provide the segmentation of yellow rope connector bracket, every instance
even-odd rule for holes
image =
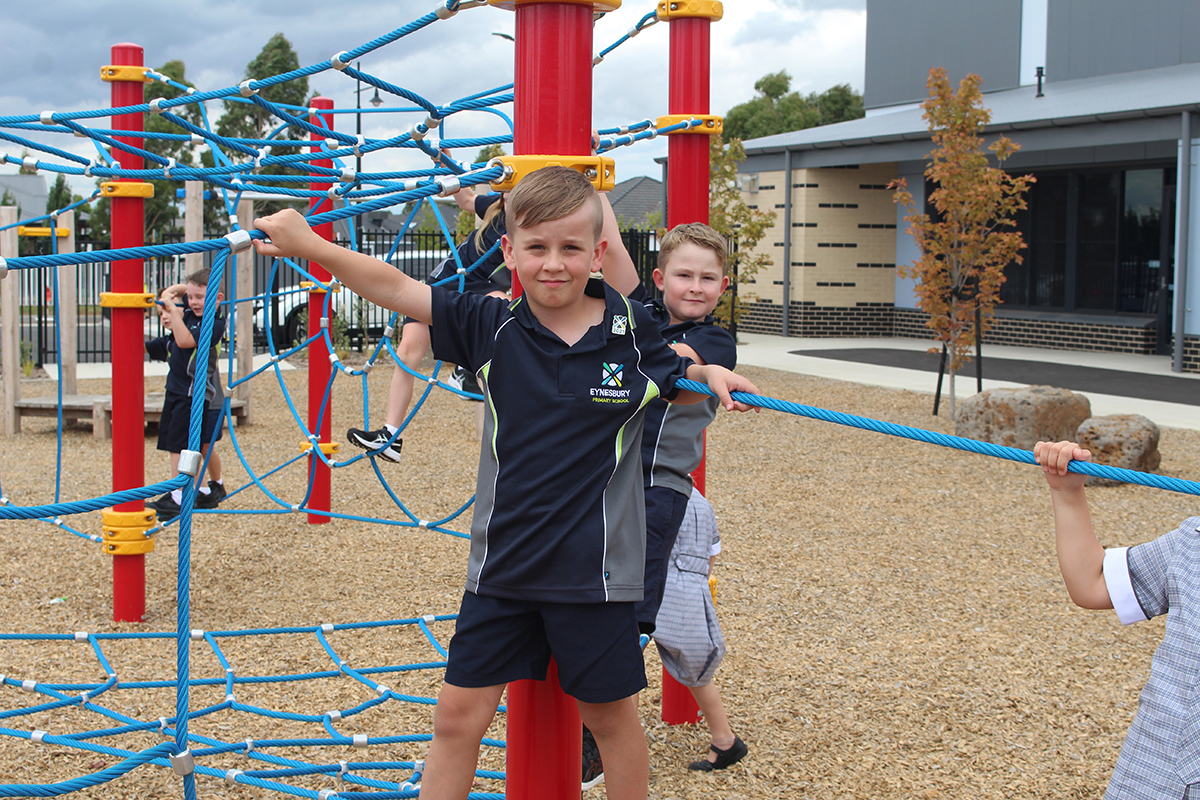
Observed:
[[[101,80],[107,82],[120,82],[125,81],[146,83],[153,80],[146,75],[150,68],[142,66],[105,65],[101,67]]]
[[[106,510],[102,512],[103,552],[110,555],[134,555],[152,552],[155,548],[155,539],[145,534],[156,525],[156,514],[152,509],[139,512],[119,512]]]
[[[681,114],[659,116],[656,121],[656,128],[660,130],[667,127],[694,120],[699,120],[700,124],[663,133],[667,135],[684,134],[721,135],[723,131],[723,117],[716,115]]]
[[[105,197],[140,198],[146,199],[154,197],[154,184],[145,182],[122,181],[124,182],[101,182],[101,194]]]
[[[55,227],[57,228],[19,225],[17,229],[19,236],[40,237],[51,237],[52,230],[57,237],[62,238],[69,236],[69,231],[64,227]]]
[[[621,6],[621,0],[487,0],[487,5],[507,10],[515,10],[516,7],[541,3],[554,2],[572,5],[583,5],[591,7],[595,13],[608,13],[618,10]]]
[[[342,285],[336,281],[332,281],[327,288],[313,281],[301,281],[299,285],[301,289],[306,289],[311,293],[326,293],[331,290],[336,293],[341,291]]]
[[[310,452],[313,448],[314,444],[318,445],[322,453],[327,457],[339,453],[339,443],[333,442],[322,442],[314,443],[309,441],[301,442],[300,449],[303,452]]]
[[[723,4],[718,0],[661,0],[658,4],[656,14],[658,21],[668,21],[681,18],[707,18],[715,21],[723,18]]]
[[[605,156],[510,155],[494,158],[487,163],[489,167],[499,165],[503,167],[504,173],[500,179],[491,183],[491,187],[497,191],[511,191],[522,178],[541,168],[551,166],[562,166],[580,171],[599,192],[611,191],[615,185],[615,159]]]
[[[150,293],[132,293],[100,292],[100,306],[108,308],[131,308],[144,309],[153,308],[155,304],[155,295]]]

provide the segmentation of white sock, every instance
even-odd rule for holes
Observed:
[[[389,437],[396,433],[399,427],[389,424],[385,424],[385,428],[387,432]]]
[[[175,490],[172,490],[171,495],[173,501],[178,504],[181,504],[182,500],[182,492],[179,488]]]
[[[202,486],[198,488],[198,493],[204,495],[208,495],[212,493],[208,486]]]

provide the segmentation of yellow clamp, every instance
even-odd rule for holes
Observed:
[[[326,293],[329,291],[326,287],[312,281],[301,281],[299,284],[300,288],[307,289],[312,293]],[[331,286],[332,290],[336,293],[341,291],[342,285],[339,283],[333,283]]]
[[[152,308],[155,304],[155,295],[148,293],[130,293],[100,292],[100,306],[111,308],[132,308],[143,309]]]
[[[53,234],[60,238],[66,237],[70,234],[67,228],[59,226],[54,228],[27,226],[20,225],[17,229],[19,236],[42,237],[49,237]]]
[[[674,114],[657,117],[656,126],[661,132],[662,128],[697,119],[701,120],[701,124],[684,129],[680,129],[668,132],[667,135],[684,134],[722,135],[723,127],[723,117],[716,115],[686,114]]]
[[[154,538],[146,536],[146,532],[156,525],[154,510],[135,512],[120,512],[105,510],[102,515],[104,543],[103,550],[108,555],[134,555],[152,552],[156,546]]]
[[[154,197],[154,185],[150,183],[125,181],[121,182],[101,182],[101,196],[108,197],[139,198],[147,199]]]
[[[716,21],[723,18],[723,6],[720,0],[661,0],[658,4],[656,13],[658,21],[669,21],[673,19],[688,18],[705,18]]]
[[[147,76],[148,68],[143,66],[129,66],[107,65],[101,67],[101,80],[107,82],[129,81],[145,83],[151,81]]]
[[[603,192],[612,190],[615,185],[615,160],[606,156],[511,155],[496,158],[489,162],[489,166],[499,164],[504,167],[504,174],[499,180],[491,183],[493,189],[499,191],[511,191],[522,178],[541,168],[551,166],[563,166],[577,170],[590,180],[597,190]]]
[[[541,3],[555,2],[576,5],[583,5],[591,7],[595,13],[607,13],[618,10],[621,5],[621,0],[487,0],[488,4],[494,7],[513,11],[516,7]]]
[[[339,444],[335,442],[318,442],[317,444],[322,452],[327,457],[336,454],[339,450]],[[301,451],[306,452],[312,449],[314,443],[306,441],[302,443],[300,447]]]

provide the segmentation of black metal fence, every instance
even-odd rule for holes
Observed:
[[[302,333],[309,295],[299,287],[307,277],[282,261],[272,273],[273,259],[253,254],[254,300],[239,304],[238,313],[253,313],[255,353],[267,351],[267,333],[273,334],[277,351],[291,345]],[[80,363],[111,361],[111,333],[108,313],[98,305],[101,292],[110,290],[110,263],[101,262],[76,266],[78,317],[77,358]],[[38,366],[59,361],[57,356],[51,270],[19,270],[22,323],[20,336],[27,353]],[[441,233],[409,232],[397,242],[393,234],[362,231],[360,251],[387,261],[417,280],[424,280],[444,258],[451,257],[450,249]],[[333,294],[329,303],[342,322],[349,346],[360,349],[383,334],[392,312],[361,300],[348,291]],[[158,293],[171,284],[184,282],[187,272],[184,255],[151,258],[145,261],[145,291]],[[652,277],[657,250],[655,233],[646,231],[625,231],[623,237],[647,289],[657,297]],[[151,338],[162,334],[156,314],[146,314],[145,337]],[[76,243],[78,252],[107,250],[109,242],[84,240]],[[48,253],[49,239],[35,239],[28,255]],[[181,236],[168,238],[156,244],[183,241]],[[205,253],[204,264],[210,267],[214,253]],[[224,293],[227,301],[230,295],[227,278]],[[301,261],[296,264],[305,271],[308,263]],[[212,239],[224,234],[209,234]]]

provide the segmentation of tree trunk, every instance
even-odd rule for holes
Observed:
[[[953,352],[951,356],[948,371],[948,410],[951,423],[954,424],[956,417],[956,399],[955,388],[956,370],[954,366]]]

